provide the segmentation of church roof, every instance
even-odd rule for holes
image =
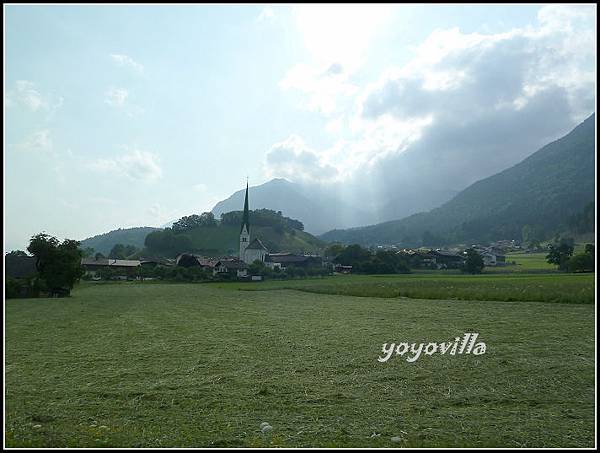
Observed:
[[[248,181],[247,184],[245,198],[244,207],[242,223],[240,231],[241,234],[242,230],[243,232],[244,226],[246,226],[246,230],[249,234],[250,232],[249,219],[249,215],[248,194]]]
[[[251,249],[263,250],[268,251],[268,250],[261,241],[257,238],[255,238],[248,246],[246,249],[246,250]]]

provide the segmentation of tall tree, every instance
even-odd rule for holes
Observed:
[[[463,272],[474,274],[479,274],[483,271],[484,265],[483,257],[474,249],[469,249],[465,250],[466,258],[463,268]]]
[[[79,242],[74,240],[66,239],[61,243],[57,238],[44,233],[40,233],[32,237],[29,245],[27,249],[36,259],[36,267],[40,277],[52,294],[59,294],[70,293],[70,291],[83,274],[83,270],[81,266],[82,251],[79,248]]]
[[[557,265],[559,270],[567,270],[567,266],[569,260],[573,254],[574,248],[572,239],[563,239],[549,246],[549,252],[546,257],[548,263]]]

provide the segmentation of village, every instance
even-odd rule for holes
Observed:
[[[136,260],[129,260],[98,257],[82,258],[81,263],[85,272],[84,277],[91,280],[111,279],[122,280],[138,280],[160,278],[160,274],[151,271],[160,268],[171,268],[176,267],[200,270],[214,278],[220,278],[256,281],[262,280],[266,274],[273,276],[273,273],[283,276],[283,272],[293,269],[301,269],[300,275],[319,275],[348,274],[353,272],[353,266],[338,255],[327,253],[323,256],[312,254],[297,254],[289,252],[270,252],[259,238],[250,239],[250,214],[247,184],[245,196],[242,222],[239,235],[239,256],[208,257],[192,253],[181,253],[175,259],[155,258],[143,258]],[[368,249],[373,254],[383,251],[394,254],[405,261],[410,269],[462,269],[467,258],[465,249],[441,249],[421,248],[413,249],[379,246]],[[507,266],[505,252],[518,250],[520,246],[514,241],[500,241],[488,246],[471,245],[469,248],[480,255],[485,267]]]

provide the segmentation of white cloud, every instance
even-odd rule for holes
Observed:
[[[198,192],[205,193],[208,191],[208,187],[206,184],[202,183],[199,183],[192,186],[192,189]]]
[[[33,112],[50,109],[55,110],[59,108],[62,104],[62,98],[60,98],[54,103],[52,103],[48,96],[43,95],[37,88],[35,83],[27,80],[17,80],[13,89],[6,94],[6,103],[7,107],[21,106]]]
[[[110,87],[105,93],[105,97],[104,102],[111,106],[118,107],[123,107],[129,95],[129,91],[123,88]]]
[[[90,164],[91,168],[97,171],[109,174],[128,177],[133,180],[148,181],[153,181],[162,178],[162,170],[159,164],[159,159],[157,155],[149,152],[125,147],[126,153],[118,157],[111,159],[97,159]]]
[[[124,54],[110,54],[110,57],[114,63],[115,63],[119,66],[132,68],[136,71],[142,73],[144,69],[143,65],[137,62],[129,56]]]
[[[431,190],[446,194],[516,163],[540,147],[564,134],[594,111],[596,70],[595,7],[552,6],[541,8],[537,24],[500,33],[465,33],[457,28],[433,31],[414,51],[412,59],[402,67],[388,67],[374,84],[358,86],[350,82],[349,71],[343,59],[332,60],[336,41],[324,42],[325,50],[319,53],[317,36],[327,30],[325,16],[318,18],[314,31],[310,31],[308,16],[303,19],[310,41],[314,40],[314,52],[324,63],[320,65],[296,65],[281,82],[282,88],[296,88],[304,93],[303,107],[333,116],[324,126],[326,131],[337,136],[333,145],[321,150],[308,149],[298,136],[284,146],[277,144],[267,153],[267,170],[269,174],[294,179],[353,180],[359,185],[379,186],[379,190],[389,194]],[[431,196],[432,205],[441,199]],[[311,15],[320,11],[316,6]]]
[[[275,14],[272,8],[268,7],[265,7],[261,12],[257,18],[257,21],[261,22],[264,21],[269,21],[274,19],[275,18]]]
[[[271,177],[281,177],[296,181],[306,181],[328,179],[332,179],[337,177],[337,170],[332,166],[325,162],[324,157],[307,146],[300,137],[293,135],[281,142],[274,144],[266,156],[265,167],[267,174]]]
[[[297,65],[290,69],[280,84],[281,89],[296,89],[302,91],[305,95],[305,100],[301,103],[299,107],[312,111],[320,112],[327,115],[333,114],[340,106],[339,104],[340,98],[347,98],[352,96],[357,93],[358,87],[349,82],[348,78],[349,76],[343,69],[342,64],[335,63],[326,67],[313,67],[302,64]]]
[[[390,17],[391,7],[387,5],[301,5],[293,7],[293,13],[297,27],[302,35],[305,46],[317,63],[327,65],[337,62],[352,69],[362,61],[371,42],[376,33]]]
[[[391,7],[386,5],[300,5],[292,9],[295,22],[310,56],[310,62],[297,64],[289,70],[280,83],[280,87],[285,90],[293,89],[302,92],[306,99],[300,103],[299,107],[329,115],[346,107],[345,102],[358,92],[358,87],[351,82],[351,77],[365,61],[367,51],[377,32],[389,19]]]
[[[31,133],[22,143],[8,145],[12,148],[21,152],[51,152],[53,149],[53,141],[51,136],[51,132],[48,128]]]

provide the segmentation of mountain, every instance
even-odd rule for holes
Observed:
[[[265,208],[281,212],[285,216],[300,220],[304,225],[306,231],[317,234],[336,228],[365,224],[374,219],[373,214],[362,208],[357,209],[344,202],[338,194],[320,186],[309,186],[291,182],[284,179],[274,179],[266,183],[249,188],[249,195],[250,203],[253,209]],[[236,192],[228,198],[216,204],[212,210],[213,215],[218,219],[222,213],[239,210],[243,207],[245,189]]]
[[[118,229],[82,240],[80,247],[83,249],[89,247],[93,248],[96,253],[101,253],[106,256],[109,254],[114,245],[119,244],[128,245],[132,245],[138,248],[143,248],[145,239],[148,234],[153,231],[159,230],[159,228],[151,227],[133,227],[135,228]]]
[[[546,238],[564,228],[570,217],[579,215],[589,203],[595,201],[595,113],[565,136],[543,147],[518,164],[492,176],[476,182],[438,208],[401,219],[364,227],[331,231],[320,236],[325,241],[371,245],[378,244],[429,245],[501,239],[520,239],[523,227],[527,224]]]

